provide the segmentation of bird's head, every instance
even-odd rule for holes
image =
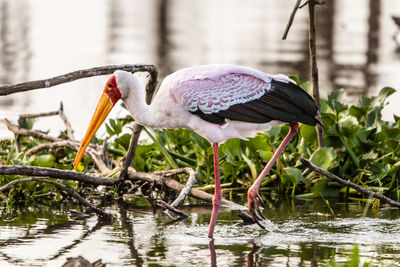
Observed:
[[[102,94],[96,108],[90,123],[76,156],[74,163],[74,169],[76,169],[88,145],[98,129],[104,121],[111,110],[117,102],[121,97],[121,92],[117,84],[117,79],[116,77],[117,73],[114,73],[109,79],[106,84]]]

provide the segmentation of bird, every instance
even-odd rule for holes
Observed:
[[[314,126],[321,123],[319,109],[313,98],[292,80],[283,74],[271,75],[250,67],[230,64],[211,64],[184,68],[166,76],[153,99],[151,104],[147,104],[145,100],[145,89],[132,73],[120,70],[115,71],[107,81],[88,128],[79,148],[74,163],[75,171],[88,144],[115,104],[121,99],[137,124],[156,129],[190,129],[209,141],[213,149],[215,190],[212,202],[212,209],[208,232],[208,237],[213,238],[219,208],[222,197],[220,179],[219,154],[219,144],[233,138],[247,139],[261,132],[269,129],[273,126],[287,124],[290,129],[270,160],[249,189],[247,195],[248,210],[254,220],[260,227],[264,228],[260,221],[266,220],[261,211],[262,199],[258,191],[262,181],[286,146],[299,130],[299,123]]]

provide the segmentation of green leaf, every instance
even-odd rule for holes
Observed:
[[[394,93],[396,92],[396,90],[390,87],[385,87],[381,89],[378,96],[378,101],[381,106],[383,105],[387,97],[388,97]]]
[[[35,156],[35,157],[31,164],[35,166],[44,167],[53,167],[55,162],[55,158],[54,156],[50,154],[45,154],[47,155],[43,155]]]
[[[23,128],[28,130],[32,130],[34,124],[36,120],[36,118],[21,118],[19,119],[18,120],[18,125]]]
[[[289,76],[290,79],[294,81],[297,85],[300,85],[300,81],[298,77],[296,76],[295,76],[291,75],[293,76]]]
[[[303,180],[303,176],[301,170],[297,169],[299,168],[289,167],[285,167],[284,170],[291,178],[293,182],[294,185],[296,185],[301,181]]]
[[[317,134],[316,130],[314,126],[311,126],[303,124],[300,127],[300,133],[301,135],[307,142],[312,143],[316,142],[317,138]]]
[[[130,143],[131,135],[129,134],[125,134],[115,139],[115,143],[119,145],[126,151],[127,151]]]
[[[310,160],[312,163],[321,168],[327,170],[333,161],[336,159],[337,155],[335,151],[330,147],[320,147],[311,155]]]
[[[282,127],[280,126],[275,126],[273,127],[267,131],[268,136],[273,137],[275,137],[280,134],[281,130]]]
[[[339,122],[339,126],[342,134],[347,137],[350,137],[356,135],[359,130],[357,118],[350,115],[343,117]]]
[[[309,81],[307,81],[300,85],[300,87],[306,91],[311,97],[312,95],[312,83]]]
[[[376,153],[372,151],[370,152],[369,152],[365,154],[363,154],[361,158],[364,160],[374,160],[378,157],[378,153]]]

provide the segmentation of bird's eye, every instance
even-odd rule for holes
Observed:
[[[110,90],[112,90],[113,86],[111,83],[108,83],[107,85],[107,89]]]

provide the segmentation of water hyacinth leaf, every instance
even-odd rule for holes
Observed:
[[[346,110],[347,106],[342,102],[343,94],[344,96],[344,91],[345,90],[341,89],[331,93],[328,97],[328,103],[331,109],[336,111],[337,112],[341,112],[345,110]]]
[[[353,116],[357,118],[357,120],[361,121],[363,117],[365,117],[367,115],[368,107],[359,107],[352,105],[349,109],[349,115]]]
[[[321,114],[326,113],[334,114],[333,110],[332,109],[328,103],[328,101],[324,99],[320,99],[320,110]]]
[[[272,151],[258,150],[257,151],[259,155],[264,161],[265,162],[269,162],[269,161],[272,157],[273,156],[273,152]]]
[[[400,140],[400,128],[396,128],[390,127],[384,124],[381,126],[381,130],[384,135],[387,139],[396,140]]]
[[[337,155],[335,151],[330,147],[320,147],[311,155],[310,160],[312,163],[321,168],[325,170],[327,170],[333,161],[336,159]]]
[[[385,87],[381,89],[377,98],[380,105],[383,106],[386,99],[391,95],[397,91],[393,88],[389,87]]]
[[[275,126],[273,127],[267,131],[268,136],[273,137],[275,137],[280,134],[281,130],[282,127],[278,126]]]
[[[190,135],[191,139],[195,141],[196,144],[204,150],[207,150],[210,146],[209,142],[205,139],[196,133],[194,132],[193,131]]]
[[[22,128],[29,130],[32,130],[34,124],[36,120],[36,118],[19,118],[18,121],[18,125]]]
[[[130,143],[131,135],[129,134],[125,134],[115,139],[115,144],[119,145],[121,147],[126,151],[127,151]]]
[[[297,185],[299,182],[303,180],[303,176],[301,170],[297,169],[299,168],[289,167],[285,167],[284,170],[291,178],[293,182],[293,184]]]
[[[259,150],[263,150],[268,149],[268,143],[267,143],[265,135],[262,135],[260,134],[253,138],[250,138],[248,142],[246,142],[246,146],[250,148],[255,151]]]
[[[300,85],[300,81],[298,77],[296,76],[295,76],[291,75],[293,76],[289,76],[290,79],[294,81],[297,85]]]
[[[303,124],[300,127],[300,134],[307,142],[312,143],[316,141],[317,139],[317,135],[315,127]]]
[[[241,150],[240,143],[240,139],[231,139],[221,145],[221,152],[227,154],[228,154],[229,151],[229,155],[233,160],[233,158],[237,158],[241,156]]]
[[[341,130],[341,132],[344,136],[349,137],[354,136],[359,130],[357,118],[353,116],[349,115],[344,117],[339,120],[339,126]]]
[[[35,156],[33,161],[32,161],[31,165],[42,167],[53,167],[55,162],[55,158],[53,155],[49,154],[47,154],[43,155]]]
[[[309,81],[307,81],[300,85],[300,87],[306,91],[311,97],[312,95],[312,83]]]

